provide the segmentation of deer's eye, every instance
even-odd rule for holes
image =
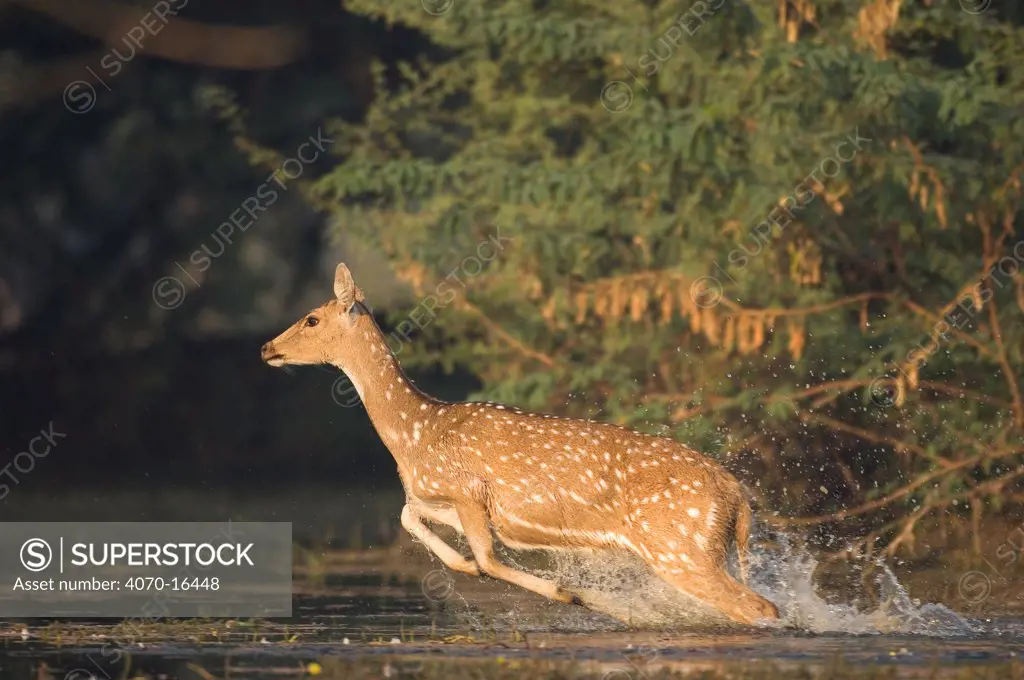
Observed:
[[[319,318],[312,316],[307,318],[305,326],[310,327],[315,327],[319,322]]]

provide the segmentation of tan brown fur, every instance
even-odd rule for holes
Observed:
[[[530,413],[494,403],[446,403],[422,393],[407,379],[373,319],[361,305],[362,295],[344,264],[337,266],[334,299],[312,312],[263,348],[263,359],[272,365],[331,363],[345,372],[359,393],[379,435],[396,460],[407,497],[401,523],[452,569],[503,579],[558,601],[580,602],[556,584],[499,563],[493,552],[493,534],[509,547],[538,549],[615,548],[632,551],[672,586],[716,608],[735,621],[750,623],[762,618],[779,618],[774,605],[730,577],[726,570],[727,548],[735,542],[745,580],[747,539],[752,517],[738,480],[717,463],[669,438],[643,434],[610,424]],[[447,524],[466,536],[474,556],[469,560],[446,544],[424,524],[424,520]]]

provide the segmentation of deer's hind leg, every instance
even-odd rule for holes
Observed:
[[[562,589],[555,583],[515,569],[499,562],[494,553],[493,537],[486,507],[466,499],[457,505],[458,516],[475,559],[481,570],[491,577],[509,582],[553,600],[571,604],[582,604],[578,597]]]
[[[682,568],[678,565],[657,564],[653,566],[655,571],[661,578],[680,591],[718,610],[734,621],[746,624],[752,624],[762,619],[779,619],[779,614],[775,605],[747,587],[738,583],[723,569],[709,564],[696,566],[690,569]]]
[[[739,539],[741,558],[745,558],[746,535],[737,537],[733,508],[726,507],[725,518],[718,516],[716,503],[711,503],[705,508],[692,507],[683,518],[668,516],[652,519],[652,526],[636,537],[640,549],[638,552],[660,577],[678,590],[720,611],[734,621],[750,625],[760,619],[778,619],[778,611],[775,605],[746,586],[737,582],[726,570],[727,546],[734,540]]]

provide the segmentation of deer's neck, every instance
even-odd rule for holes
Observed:
[[[353,339],[350,355],[359,359],[338,361],[333,364],[344,371],[355,387],[377,432],[403,470],[416,453],[424,448],[426,436],[437,434],[432,424],[438,412],[446,403],[436,399],[419,390],[405,374],[380,329],[371,316],[365,316]]]

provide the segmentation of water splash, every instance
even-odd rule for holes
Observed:
[[[882,563],[874,564],[877,605],[869,609],[856,605],[866,593],[844,592],[842,602],[830,602],[818,592],[813,575],[819,563],[807,549],[784,534],[776,534],[771,549],[757,540],[753,542],[750,558],[750,586],[779,607],[780,621],[764,624],[772,628],[790,628],[815,633],[875,634],[907,634],[948,637],[968,635],[980,631],[975,625],[943,605],[915,602],[890,569]],[[580,551],[553,554],[545,568],[520,567],[547,579],[555,580],[580,597],[590,610],[604,614],[637,629],[673,629],[740,628],[715,610],[673,588],[655,575],[639,558],[627,553],[615,551]],[[591,630],[607,628],[610,622],[601,623],[585,612],[568,612],[556,622],[556,627]]]
[[[783,624],[810,632],[859,634],[880,633],[896,633],[948,637],[975,633],[978,629],[967,620],[943,605],[927,603],[921,604],[913,600],[888,566],[879,561],[873,564],[879,603],[874,609],[865,610],[852,603],[859,599],[859,593],[847,593],[847,603],[829,602],[819,594],[812,577],[819,563],[805,547],[799,546],[787,535],[781,533],[776,536],[777,548],[773,551],[760,546],[751,554],[751,586],[778,606]]]

